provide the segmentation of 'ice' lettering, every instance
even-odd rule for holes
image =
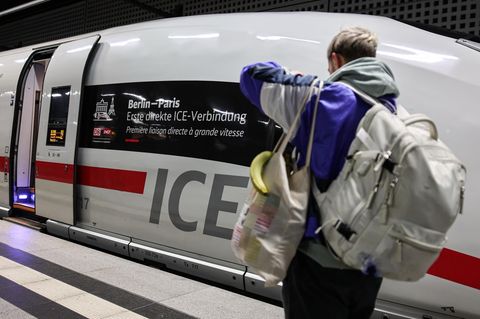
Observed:
[[[249,177],[219,174],[215,174],[205,217],[205,225],[203,230],[203,234],[220,238],[230,239],[232,234],[233,229],[218,226],[217,223],[220,212],[235,214],[238,206],[237,202],[226,201],[222,199],[225,186],[234,187],[247,188]],[[181,195],[186,185],[194,181],[205,185],[206,173],[191,170],[183,173],[176,179],[172,187],[168,201],[168,214],[172,223],[177,229],[188,232],[192,232],[197,230],[198,221],[186,221],[181,217],[179,208]],[[168,174],[168,170],[164,169],[158,169],[154,195],[151,209],[149,223],[159,224],[160,220],[160,214],[164,196]]]

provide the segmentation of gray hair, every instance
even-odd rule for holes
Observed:
[[[327,58],[330,58],[331,54],[334,52],[343,56],[347,63],[356,59],[363,57],[375,57],[378,41],[377,36],[372,32],[367,29],[360,27],[350,27],[341,30],[332,40],[327,50]]]

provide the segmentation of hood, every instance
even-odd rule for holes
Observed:
[[[365,58],[360,58],[349,62],[333,73],[327,79],[328,82],[343,81],[347,82],[356,88],[375,98],[378,98],[387,95],[392,95],[396,97],[399,95],[399,91],[395,83],[394,76],[390,68],[384,63],[375,58],[367,57]]]

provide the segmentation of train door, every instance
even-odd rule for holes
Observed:
[[[94,36],[62,44],[55,51],[49,63],[45,77],[38,134],[38,138],[36,154],[35,203],[36,214],[43,217],[70,224],[74,224],[76,165],[76,158],[78,134],[78,125],[80,114],[80,107],[84,76],[90,56],[100,36]]]
[[[13,149],[12,156],[12,172],[10,180],[11,184],[13,208],[31,213],[35,213],[35,157],[39,120],[40,109],[44,78],[50,60],[55,48],[48,48],[50,49],[38,50],[31,54],[28,60],[26,61],[20,76],[17,89],[18,94],[15,106],[15,114],[13,122],[13,135],[11,147]]]
[[[13,163],[11,157],[14,153],[11,146],[12,140],[12,133],[14,126],[15,101],[17,97],[17,87],[25,63],[31,54],[31,50],[24,50],[26,51],[0,55],[0,216],[8,216],[11,208],[11,199],[10,180]]]

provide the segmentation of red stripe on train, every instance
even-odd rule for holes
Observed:
[[[8,173],[9,171],[9,159],[8,157],[4,157],[0,156],[0,172],[4,172]]]
[[[73,165],[69,164],[38,161],[36,161],[36,178],[47,180],[64,183],[73,184],[73,180],[74,172]]]
[[[144,190],[147,173],[145,172],[116,169],[85,166],[78,166],[78,184],[88,186],[121,191],[143,194]],[[67,164],[47,162],[37,161],[36,164],[37,171],[36,178],[63,183],[73,184],[73,173],[74,175],[73,165]]]
[[[474,288],[480,289],[480,258],[462,253],[446,248],[444,248],[441,252],[439,257],[431,267],[428,272],[431,275],[435,276],[454,282]]]
[[[79,166],[78,175],[78,183],[82,185],[102,188],[141,194],[143,194],[144,190],[147,173],[145,172],[115,169],[84,166]]]

